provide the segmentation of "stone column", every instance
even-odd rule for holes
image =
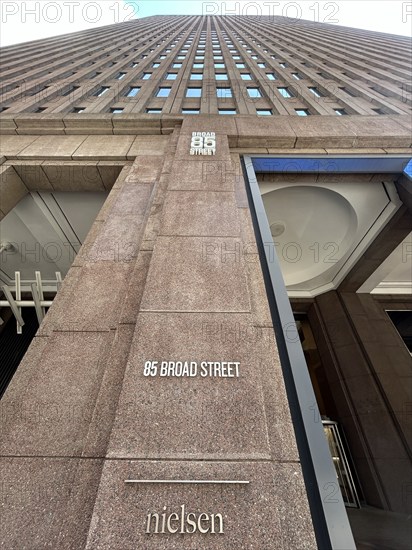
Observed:
[[[143,249],[142,239],[152,207],[155,188],[167,159],[164,149],[169,137],[143,136],[134,141],[139,150],[132,168],[127,167],[122,171],[71,268],[52,306],[0,404],[1,538],[4,548],[17,550],[39,548],[80,549],[85,547],[95,499],[129,353],[151,252]],[[94,139],[96,157],[100,143],[97,135]]]
[[[143,246],[154,247],[124,377],[92,518],[87,549],[238,549],[316,548],[312,525],[272,326],[248,207],[236,157],[231,158],[226,134],[236,133],[227,120],[215,119],[201,122],[188,118],[183,122],[169,174],[163,173],[153,207],[153,219],[149,220]],[[190,156],[192,131],[216,132],[217,156]]]
[[[370,296],[345,293],[330,292],[316,297],[317,308],[324,328],[327,346],[333,350],[333,359],[325,370],[330,390],[336,405],[340,422],[344,429],[361,482],[365,500],[370,505],[398,512],[408,513],[411,466],[406,438],[409,419],[405,413],[409,390],[407,368],[410,364],[410,358],[403,355],[399,343],[387,324],[383,322],[379,307]],[[391,348],[396,349],[397,362],[390,359]],[[395,368],[399,373],[399,378],[394,376]]]

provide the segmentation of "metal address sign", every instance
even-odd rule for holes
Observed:
[[[216,137],[215,132],[192,132],[192,135],[190,149],[190,155],[216,155]]]

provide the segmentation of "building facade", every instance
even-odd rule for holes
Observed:
[[[277,17],[157,16],[2,49],[0,234],[0,295],[1,418],[2,542],[4,548],[115,549],[296,549],[409,548],[412,493],[411,442],[412,243],[411,238],[411,48],[407,38]]]

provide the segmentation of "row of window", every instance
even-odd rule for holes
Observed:
[[[259,116],[273,116],[273,109],[256,109],[256,114]],[[200,109],[194,108],[185,108],[180,111],[184,114],[200,114]],[[227,114],[236,115],[238,110],[234,109],[218,109],[218,114]],[[296,114],[299,116],[308,116],[312,113],[307,109],[295,109]],[[147,108],[146,111],[147,114],[162,114],[162,108]],[[113,114],[119,114],[123,113],[124,109],[122,108],[111,108],[110,111]],[[338,115],[345,115],[347,114],[344,109],[334,109],[335,113]],[[79,107],[81,108],[74,108],[72,112],[79,114],[84,112],[85,108]],[[41,112],[45,110],[45,108],[40,108],[35,112]],[[377,108],[376,111],[380,111]],[[383,114],[382,112],[377,114]]]

